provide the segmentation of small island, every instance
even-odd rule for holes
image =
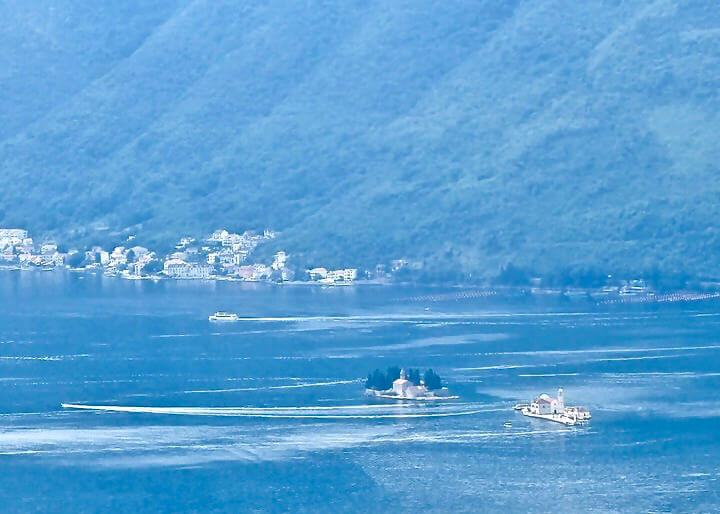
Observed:
[[[431,369],[426,369],[421,378],[420,369],[410,369],[406,371],[395,366],[387,369],[385,373],[378,369],[368,375],[365,385],[367,395],[372,397],[392,399],[425,401],[456,399],[460,397],[450,395],[448,389],[442,385],[442,378]]]

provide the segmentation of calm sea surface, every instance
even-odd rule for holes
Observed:
[[[588,299],[462,298],[460,290],[383,287],[328,288],[191,282],[134,282],[68,273],[4,272],[0,274],[0,504],[4,512],[23,511],[356,511],[537,511],[720,511],[720,304],[712,301],[684,305],[600,307]],[[461,400],[433,406],[370,402],[364,398],[361,378],[374,369],[392,365],[436,369]],[[564,386],[567,403],[589,406],[594,418],[588,426],[577,428],[522,417],[511,410],[512,404],[541,392],[553,393]],[[60,403],[142,407],[138,412],[64,410]],[[224,324],[208,323],[207,316],[220,309],[256,319]],[[153,410],[171,406],[171,415]]]

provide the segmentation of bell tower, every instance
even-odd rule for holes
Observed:
[[[561,412],[563,412],[565,408],[564,401],[564,393],[562,387],[558,389],[557,395],[558,407]]]

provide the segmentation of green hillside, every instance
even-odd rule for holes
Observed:
[[[476,277],[493,276],[507,264],[541,274],[624,273],[716,277],[720,256],[720,13],[713,1],[524,1],[434,2],[417,0],[326,2],[220,2],[216,0],[145,1],[108,3],[59,1],[50,6],[15,0],[0,6],[0,225],[16,225],[75,244],[112,241],[126,227],[148,244],[166,244],[184,233],[201,235],[216,228],[272,228],[281,232],[273,243],[308,263],[368,266],[400,257],[423,261],[430,270],[453,268]]]

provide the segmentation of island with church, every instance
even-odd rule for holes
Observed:
[[[366,394],[371,397],[388,399],[403,400],[430,401],[447,400],[460,398],[450,394],[449,390],[443,386],[441,377],[431,369],[427,369],[421,376],[420,369],[408,369],[408,372],[393,365],[384,372],[378,369],[368,375],[365,385]]]
[[[518,403],[514,406],[514,410],[520,411],[524,416],[548,420],[571,426],[576,425],[582,425],[588,422],[592,417],[590,412],[586,407],[574,406],[566,406],[565,401],[563,388],[562,387],[557,390],[557,398],[550,397],[548,394],[544,393],[535,398],[530,404],[522,403]]]

